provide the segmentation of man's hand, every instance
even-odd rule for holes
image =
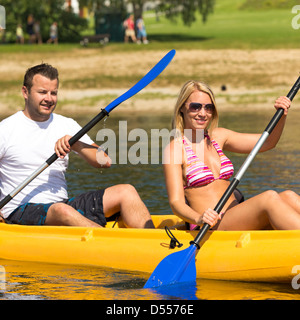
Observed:
[[[67,135],[58,140],[55,145],[55,152],[59,158],[63,158],[71,151],[71,147],[69,143],[71,136]]]

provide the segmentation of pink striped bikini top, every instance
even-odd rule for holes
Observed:
[[[183,141],[187,157],[186,176],[186,181],[187,185],[184,188],[203,186],[208,184],[216,180],[221,179],[228,179],[232,176],[234,172],[234,168],[231,162],[225,155],[215,140],[211,140],[208,134],[203,135],[212,141],[211,142],[218,153],[221,163],[220,174],[218,178],[215,178],[212,172],[198,157],[194,152],[191,146],[187,143],[183,136]]]

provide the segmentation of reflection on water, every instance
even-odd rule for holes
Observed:
[[[299,299],[299,291],[292,289],[291,284],[279,284],[247,283],[203,280],[199,279],[192,285],[172,291],[155,291],[143,289],[144,284],[148,278],[148,274],[141,274],[89,267],[65,266],[34,263],[27,263],[1,260],[0,264],[6,271],[5,290],[0,291],[0,299],[100,299],[123,300],[200,299]],[[115,165],[109,169],[98,170],[91,168],[75,155],[72,155],[67,177],[70,192],[70,196],[93,189],[121,183],[129,183],[134,185],[152,214],[170,214],[161,165]],[[300,194],[300,187],[298,175],[300,164],[298,157],[300,153],[300,129],[298,122],[300,112],[292,110],[289,117],[284,133],[276,149],[258,155],[253,162],[240,183],[239,187],[247,198],[268,189],[274,189],[280,191],[286,189],[292,189]],[[141,115],[119,116],[113,113],[105,122],[100,123],[90,133],[91,138],[95,139],[97,131],[105,127],[112,129],[118,134],[118,125],[120,120],[127,120],[128,131],[135,128],[142,128],[148,132],[152,129],[170,128],[170,115]],[[264,111],[255,113],[238,113],[228,112],[223,114],[220,121],[220,126],[243,132],[262,132],[273,115],[272,109],[268,112]],[[236,170],[240,167],[246,157],[245,155],[228,154],[234,164]],[[82,125],[86,124],[94,115],[84,118],[77,118],[78,122]]]
[[[151,289],[142,289],[148,278],[148,274],[90,267],[44,264],[40,263],[11,261],[0,260],[1,267],[5,269],[6,275],[6,288],[2,292],[0,289],[0,300],[61,300],[162,300],[166,299],[171,300],[240,300],[250,299],[254,300],[275,299],[285,300],[293,299],[299,300],[300,296],[298,291],[293,289],[290,284],[273,284],[249,283],[226,281],[218,281],[197,279],[196,283],[165,288]]]
[[[121,272],[117,270],[104,269],[91,267],[85,267],[45,264],[40,263],[9,261],[0,260],[1,265],[5,268],[6,274],[6,290],[1,299],[34,299],[38,300],[43,299],[74,299],[78,300],[89,299],[126,300],[129,296],[135,299],[155,298],[154,294],[150,295],[142,290],[136,290],[143,287],[143,277],[129,272]]]

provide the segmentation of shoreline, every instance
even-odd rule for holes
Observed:
[[[209,84],[215,94],[218,110],[243,112],[247,111],[272,108],[275,100],[278,96],[286,95],[298,77],[297,66],[295,59],[300,53],[300,49],[281,49],[257,50],[223,49],[198,50],[178,49],[172,62],[158,78],[137,94],[117,107],[118,113],[135,112],[141,113],[150,112],[172,113],[176,99],[182,85],[189,79],[199,79]],[[2,79],[2,90],[0,94],[0,118],[4,117],[22,109],[24,104],[21,92],[22,81],[25,71],[28,67],[44,61],[58,68],[60,76],[60,87],[56,112],[66,115],[93,113],[98,113],[112,101],[125,92],[148,72],[155,62],[162,58],[164,52],[160,50],[143,51],[141,64],[141,52],[118,52],[114,53],[89,49],[81,50],[75,49],[68,52],[59,52],[55,54],[46,52],[30,54],[15,53],[8,56],[0,55],[0,74]],[[300,105],[300,97],[296,96],[293,102],[293,106]],[[221,86],[226,85],[226,91],[222,91]]]
[[[59,90],[59,98],[56,110],[55,112],[64,115],[68,115],[97,114],[112,101],[129,89],[95,89],[78,90],[62,89]],[[278,96],[283,95],[284,90],[289,91],[284,88],[275,88],[268,90],[251,90],[236,88],[228,88],[225,92],[220,89],[214,90],[217,104],[218,111],[223,112],[230,111],[243,112],[247,112],[272,109],[273,104]],[[169,88],[153,89],[145,89],[129,99],[125,101],[111,112],[116,111],[120,113],[138,113],[140,114],[154,112],[160,112],[163,114],[172,114],[177,97],[180,89],[173,86]],[[0,116],[2,119],[22,109],[24,105],[17,106],[13,108],[0,101]],[[300,99],[293,101],[293,107],[300,108]],[[89,101],[85,106],[85,101],[92,99],[92,102]],[[275,92],[278,92],[277,97]]]

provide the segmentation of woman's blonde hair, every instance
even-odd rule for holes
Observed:
[[[214,106],[211,123],[210,122],[209,131],[211,131],[218,126],[218,113],[215,100],[214,95],[212,91],[207,84],[198,81],[190,80],[183,85],[179,94],[177,101],[175,105],[173,118],[172,125],[173,129],[176,129],[180,131],[183,136],[184,130],[184,123],[183,114],[181,111],[182,106],[183,106],[191,94],[196,91],[200,91],[208,94],[209,95]]]

